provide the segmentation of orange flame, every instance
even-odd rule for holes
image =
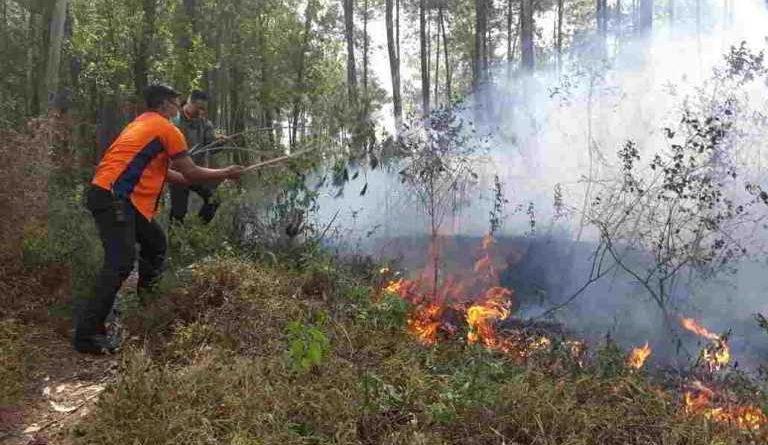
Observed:
[[[385,287],[385,291],[392,293],[398,294],[399,295],[405,283],[405,279],[399,279],[391,282]]]
[[[483,303],[473,305],[468,308],[466,314],[466,319],[470,329],[467,340],[471,344],[481,342],[485,345],[491,347],[498,346],[500,342],[495,331],[494,324],[498,321],[506,319],[510,314],[508,300],[512,293],[507,289],[499,287],[491,287],[486,293],[486,297]]]
[[[711,332],[702,326],[692,318],[681,318],[681,323],[684,328],[698,335],[706,338],[710,340],[716,340],[720,337],[718,335]]]
[[[689,415],[702,415],[706,418],[715,422],[734,426],[740,429],[754,431],[763,428],[768,422],[768,418],[761,409],[753,405],[716,407],[712,407],[712,398],[716,396],[716,393],[699,382],[694,382],[696,395],[693,391],[686,391],[684,395],[684,412]]]
[[[639,369],[643,367],[646,361],[652,352],[648,342],[646,342],[644,346],[640,347],[634,348],[627,359],[627,365],[632,368]]]
[[[725,339],[701,326],[698,322],[691,318],[681,318],[681,323],[684,328],[692,332],[713,342],[712,344],[705,347],[701,353],[701,359],[707,366],[711,372],[721,369],[730,362],[730,349]]]
[[[427,345],[434,345],[437,341],[437,336],[441,323],[441,318],[443,310],[441,306],[434,304],[429,304],[417,308],[409,317],[407,323],[409,332],[415,335],[420,342]]]

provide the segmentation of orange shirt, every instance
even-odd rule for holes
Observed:
[[[155,112],[145,112],[132,121],[121,133],[105,153],[96,169],[92,184],[110,191],[119,199],[129,198],[136,209],[149,220],[153,218],[157,207],[157,203],[165,181],[170,160],[187,154],[187,143],[179,129],[163,116]]]

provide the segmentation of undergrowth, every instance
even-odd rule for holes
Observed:
[[[145,336],[146,346],[132,348],[123,355],[119,380],[100,398],[98,405],[71,433],[77,444],[147,443],[160,444],[417,444],[674,444],[699,445],[757,443],[750,436],[700,418],[683,416],[673,395],[653,386],[640,373],[615,370],[614,351],[606,351],[596,367],[551,369],[532,365],[519,365],[479,347],[449,340],[432,347],[421,346],[404,331],[408,307],[401,299],[375,293],[365,270],[354,272],[323,257],[313,267],[288,268],[231,256],[212,258],[187,268],[178,276],[178,287],[155,300],[148,310],[133,314],[133,330]]]
[[[23,342],[20,324],[13,320],[0,321],[0,383],[0,407],[15,405],[20,401],[24,393],[26,360],[27,355],[23,347]]]

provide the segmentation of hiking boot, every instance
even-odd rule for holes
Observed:
[[[73,341],[73,346],[78,352],[99,355],[106,355],[114,353],[118,351],[120,346],[119,342],[104,335],[94,335],[89,337],[75,338]]]

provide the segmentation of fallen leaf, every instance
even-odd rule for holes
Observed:
[[[23,432],[25,434],[29,434],[34,433],[40,431],[41,427],[36,423],[34,423],[25,428]]]
[[[69,406],[63,405],[53,401],[50,401],[51,407],[56,411],[62,413],[66,413],[71,412],[77,409],[77,407],[75,406]]]

